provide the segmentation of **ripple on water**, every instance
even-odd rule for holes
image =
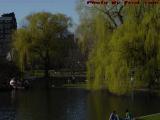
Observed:
[[[16,120],[16,113],[15,109],[10,109],[4,108],[6,109],[0,109],[0,120]]]

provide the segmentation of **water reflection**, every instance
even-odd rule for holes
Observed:
[[[33,91],[31,96],[30,93],[26,93],[26,95],[22,94],[19,95],[19,101],[18,114],[18,120],[33,120],[31,119],[38,120],[51,120],[55,119],[56,120],[85,120],[86,112],[85,114],[86,105],[85,101],[86,93],[82,91],[69,89],[55,89],[51,91]],[[32,117],[30,118],[27,117]]]
[[[21,91],[3,92],[0,93],[0,120],[9,120],[9,118],[12,120],[107,120],[112,110],[117,110],[120,116],[124,116],[124,111],[128,108],[136,116],[137,116],[159,112],[160,112],[160,98],[155,96],[151,96],[150,94],[146,93],[143,94],[137,93],[134,96],[134,100],[133,102],[131,96],[126,96],[120,97],[112,95],[109,94],[104,91],[94,92],[89,92],[85,90],[81,89],[54,89],[50,91],[42,90]]]
[[[134,98],[134,102],[132,99],[133,96],[126,96],[120,97],[109,94],[108,94],[105,92],[96,92],[89,94],[89,102],[88,102],[90,106],[89,105],[90,111],[90,120],[107,120],[109,117],[110,113],[114,110],[116,110],[120,117],[124,117],[126,109],[128,109],[132,112],[135,117],[138,116],[146,115],[147,114],[151,114],[155,113],[160,112],[160,98],[156,96],[152,96],[151,94],[145,93],[135,93]]]
[[[1,93],[0,94],[0,120],[16,120],[16,110],[14,104],[13,105],[11,96],[12,94],[9,92],[3,92]]]

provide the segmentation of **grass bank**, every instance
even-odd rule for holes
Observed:
[[[160,113],[155,114],[149,115],[148,115],[137,118],[136,120],[160,120]]]

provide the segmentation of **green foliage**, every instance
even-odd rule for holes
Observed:
[[[95,30],[95,25],[96,17],[99,12],[98,11],[91,8],[86,7],[86,2],[85,0],[76,1],[78,2],[77,4],[77,8],[76,6],[77,12],[78,12],[80,17],[80,21],[81,21],[79,26],[77,27],[76,32],[77,35],[79,40],[78,39],[79,45],[84,55],[87,56],[86,59],[88,59],[88,56],[91,53],[92,49],[96,43],[95,44],[96,40],[96,39],[94,35],[92,34],[94,34],[96,29]]]
[[[160,7],[155,5],[156,6],[148,5],[141,4],[136,6],[129,6],[124,8],[123,12],[123,16],[124,23],[116,29],[110,29],[112,28],[110,24],[106,19],[105,14],[99,13],[95,15],[92,19],[93,23],[93,27],[88,27],[94,32],[83,39],[86,39],[91,36],[94,40],[94,46],[91,50],[89,57],[87,70],[88,74],[88,87],[92,89],[97,89],[106,88],[111,92],[119,95],[127,93],[131,91],[132,84],[131,79],[131,75],[134,79],[134,87],[150,87],[155,84],[155,80],[159,80],[159,76],[160,50],[160,37],[159,33],[160,25]],[[88,32],[84,33],[87,34]]]
[[[58,57],[58,55],[65,55],[66,53],[66,46],[69,45],[64,43],[68,43],[66,39],[71,39],[67,36],[70,34],[68,30],[68,28],[71,24],[71,22],[70,18],[62,14],[53,14],[46,12],[38,12],[40,13],[35,13],[30,15],[26,17],[27,23],[24,27],[17,30],[13,36],[14,41],[13,42],[13,47],[15,48],[17,55],[17,60],[20,66],[22,72],[24,72],[26,64],[30,64],[35,63],[35,60],[44,65],[43,66],[45,71],[45,75],[48,76],[48,71],[50,68],[50,64],[51,58],[55,58],[55,56]],[[65,47],[63,46],[66,45]]]
[[[1,67],[0,72],[0,78],[1,78],[0,82],[0,87],[3,87],[1,85],[9,85],[9,83],[10,79],[18,75],[19,73],[17,66],[12,62],[6,61],[6,59],[2,58],[0,58],[0,69]]]
[[[25,68],[26,56],[29,56],[29,52],[31,47],[30,41],[31,43],[30,38],[30,36],[28,31],[23,28],[18,29],[20,30],[15,31],[15,33],[13,35],[13,42],[14,40],[13,45],[14,49],[15,47],[14,53],[15,51],[14,55],[15,54],[14,58],[17,64],[20,69],[21,73],[22,73],[24,72]],[[23,74],[22,74],[21,78],[23,77]]]
[[[110,26],[107,22],[104,16],[100,14],[95,17],[95,32],[94,34],[96,38],[95,46],[89,57],[88,66],[88,78],[90,75],[90,79],[93,79],[89,82],[89,86],[94,89],[98,89],[104,86],[101,85],[105,82],[106,78],[105,72],[106,68],[105,67],[108,62],[108,58],[107,60],[106,57],[108,53],[108,46],[109,40],[112,34],[112,30],[108,29],[110,28]]]

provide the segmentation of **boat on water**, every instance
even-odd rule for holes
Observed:
[[[20,81],[16,80],[13,78],[12,78],[9,83],[4,83],[0,84],[0,91],[4,91],[17,90],[22,90],[30,88],[30,82],[28,80]]]
[[[27,80],[20,81],[16,80],[14,78],[10,80],[10,85],[12,88],[13,89],[28,89],[30,86],[30,82]]]

